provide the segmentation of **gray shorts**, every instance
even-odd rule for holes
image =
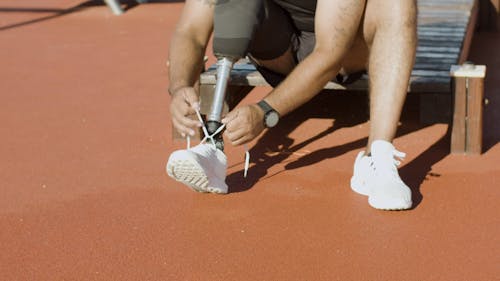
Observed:
[[[301,13],[300,17],[293,14],[293,7],[288,6],[284,7],[279,4],[281,0],[265,0],[261,19],[258,27],[254,34],[249,49],[249,54],[256,59],[268,60],[276,58],[282,55],[291,47],[296,64],[305,59],[313,50],[315,46],[314,19],[314,13],[310,10],[315,7],[310,7],[308,12]],[[263,67],[256,65],[257,69],[271,86],[275,87],[285,79],[285,76]],[[337,75],[336,80],[337,83],[346,84],[352,83],[359,79],[365,72],[364,71],[346,75]]]
[[[308,31],[300,30],[296,25],[289,12],[272,0],[265,0],[263,7],[264,11],[260,20],[259,26],[255,32],[249,48],[249,53],[256,59],[268,60],[276,58],[284,54],[287,49],[291,46],[297,62],[302,61],[305,57],[311,53],[315,45],[315,35],[313,30]],[[313,18],[314,21],[314,15],[311,15]]]

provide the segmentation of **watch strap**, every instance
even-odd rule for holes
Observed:
[[[264,112],[265,113],[270,112],[268,111],[272,111],[274,110],[275,112],[274,108],[273,108],[264,100],[262,100],[257,103],[257,104]]]

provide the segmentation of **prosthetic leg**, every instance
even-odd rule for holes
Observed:
[[[220,121],[228,83],[231,71],[234,64],[237,60],[245,56],[249,47],[252,36],[259,23],[260,14],[262,10],[263,0],[228,0],[224,1],[218,1],[215,7],[214,22],[214,34],[213,47],[214,53],[217,58],[217,79],[214,94],[213,103],[207,116],[207,130],[209,134],[213,134],[222,125]],[[217,148],[223,150],[222,133],[215,137]]]

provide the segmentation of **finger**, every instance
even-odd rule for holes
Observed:
[[[228,131],[226,130],[225,134],[228,139],[231,143],[233,143],[245,137],[246,133],[245,129],[240,128],[234,131]]]
[[[180,104],[182,105],[174,106],[172,108],[172,116],[173,116],[183,123],[187,123],[184,125],[193,127],[198,125],[191,122],[192,118],[188,118],[187,116],[189,115],[193,115],[196,113],[194,109],[190,107],[189,107],[185,104]],[[184,118],[189,119],[189,121],[187,121],[183,122]],[[198,123],[200,122],[198,121],[194,121]]]
[[[173,114],[172,115],[172,120],[174,121],[177,126],[177,128],[186,134],[192,135],[194,134],[196,129],[202,127],[202,125],[200,121],[196,120],[191,117],[185,116],[181,113],[177,112],[183,110],[174,110]]]
[[[184,128],[186,128],[189,130],[185,132],[191,135],[192,135],[192,131],[193,133],[196,128],[201,128],[199,127],[203,126],[199,121],[186,116],[180,115],[176,115],[176,117],[174,118],[177,123],[178,124]]]
[[[238,111],[237,109],[228,113],[221,121],[224,124],[226,124],[226,126],[237,118],[238,118]]]
[[[233,146],[237,146],[242,145],[250,141],[250,137],[249,139],[248,135],[245,135],[233,141],[231,141],[231,143]]]
[[[233,133],[240,130],[242,122],[240,122],[238,118],[234,118],[229,122],[225,124],[226,130],[229,133]]]
[[[182,116],[194,115],[196,114],[196,110],[200,110],[197,108],[192,107],[194,106],[186,106],[180,109],[184,112],[182,112]]]
[[[186,102],[192,109],[199,110],[199,101],[198,96],[194,90],[195,89],[189,88],[185,88],[182,94],[184,99]]]
[[[185,126],[188,127],[192,128],[201,127],[202,125],[199,120],[195,120],[186,116],[180,116],[182,117],[178,118],[179,122]]]
[[[174,128],[182,137],[186,137],[186,132],[184,128],[174,119],[172,119],[172,123]]]
[[[174,126],[183,137],[186,135],[194,136],[195,135],[195,131],[193,129],[186,126],[178,121],[179,120],[173,119],[173,122]]]

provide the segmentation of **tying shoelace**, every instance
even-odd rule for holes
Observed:
[[[202,129],[204,136],[205,134],[204,138],[200,141],[200,145],[201,144],[208,141],[206,140],[210,140],[212,145],[213,145],[214,149],[218,149],[216,147],[216,143],[214,137],[219,133],[225,128],[225,124],[222,124],[214,133],[210,135],[207,130],[204,124],[203,118],[202,118],[200,113],[197,109],[195,110],[198,120],[203,124]],[[245,151],[244,177],[246,178],[247,176],[249,165],[250,158],[250,154],[247,146],[245,143],[244,147]],[[188,151],[191,147],[191,144],[190,137],[188,134],[186,137],[187,145],[187,147]]]

